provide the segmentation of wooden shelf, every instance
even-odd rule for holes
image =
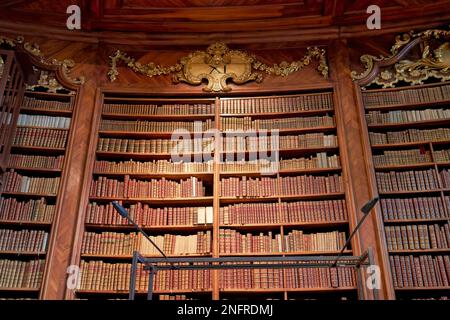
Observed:
[[[220,253],[219,255],[223,257],[236,256],[247,256],[251,257],[258,256],[303,256],[318,255],[318,256],[322,255],[326,255],[337,256],[339,253],[339,251],[300,251],[296,252],[280,252],[258,253],[260,252],[252,253]],[[350,250],[346,250],[342,253],[346,254],[350,254],[353,252]]]
[[[52,127],[36,126],[22,126],[18,125],[17,128],[28,129],[36,129],[51,130],[64,131],[68,131],[71,129],[67,128],[56,128]]]
[[[36,293],[40,291],[40,289],[38,288],[12,288],[0,287],[0,292],[19,292]]]
[[[0,251],[0,256],[19,257],[30,257],[45,256],[46,254],[46,252],[29,252],[23,251],[25,252],[9,251]]]
[[[424,249],[404,250],[389,250],[389,253],[392,254],[414,254],[418,253],[423,254],[444,253],[450,253],[450,248],[446,248],[442,249]]]
[[[380,166],[376,166],[375,169],[377,171],[381,171],[400,170],[408,170],[421,169],[425,169],[434,168],[436,164],[429,162],[431,163],[419,163],[415,164],[399,165]]]
[[[440,286],[436,287],[399,287],[393,288],[397,291],[422,291],[441,290],[450,290],[450,286]]]
[[[196,177],[205,180],[211,180],[213,177],[213,172],[202,172],[180,173],[163,173],[165,172],[157,173],[128,173],[98,172],[93,172],[93,176],[116,177],[122,177],[126,175],[130,176],[130,178],[143,179],[163,178],[172,179],[184,179],[192,177]]]
[[[175,131],[167,132],[137,132],[129,131],[123,130],[125,131],[99,131],[100,137],[110,137],[119,138],[124,139],[122,138],[141,139],[171,139]],[[191,139],[195,139],[196,134],[198,138],[202,138],[209,133],[203,132],[188,132],[187,130],[183,130],[182,135],[189,135]],[[177,138],[179,136],[176,134]]]
[[[398,143],[378,144],[373,144],[371,145],[372,149],[377,150],[390,149],[394,149],[410,147],[418,147],[422,146],[427,145],[427,146],[431,144],[436,145],[445,145],[450,144],[450,140],[446,139],[445,140],[435,141],[420,141],[408,142]]]
[[[143,120],[156,121],[179,120],[194,121],[211,119],[215,119],[215,114],[198,114],[176,115],[152,115],[138,114],[136,115],[126,114],[102,113],[102,119],[119,120]]]
[[[143,160],[164,159],[171,159],[173,155],[170,153],[138,153],[116,152],[111,152],[97,151],[96,153],[98,157],[105,159],[113,159],[117,160],[121,159],[132,160]],[[183,153],[183,156],[194,158],[198,157],[199,159],[203,159],[211,156],[212,161],[214,157],[212,152],[208,153]]]
[[[49,98],[64,98],[67,100],[75,96],[74,94],[66,93],[55,93],[40,91],[35,91],[27,90],[26,92],[25,90],[25,95],[31,95],[44,97]]]
[[[27,152],[34,153],[38,153],[39,155],[44,154],[46,155],[53,154],[61,155],[65,153],[65,148],[53,148],[45,147],[27,146],[13,145],[12,147],[12,151],[16,152],[20,152],[29,153]]]
[[[167,205],[176,204],[187,205],[196,204],[200,205],[203,204],[207,204],[212,205],[213,197],[208,197],[186,198],[131,198],[109,197],[93,197],[89,197],[90,201],[95,202],[104,202],[121,201],[124,203],[136,203],[138,202],[159,205]]]
[[[240,118],[245,117],[250,117],[256,119],[270,119],[277,118],[300,117],[322,115],[332,113],[334,113],[334,109],[323,109],[319,110],[303,110],[288,112],[280,112],[258,113],[221,113],[220,116],[225,118],[232,117]]]
[[[8,170],[13,170],[17,172],[24,172],[38,174],[56,174],[56,173],[60,174],[62,171],[62,169],[55,169],[39,168],[19,167],[8,167],[7,171]]]
[[[380,192],[378,193],[382,196],[394,196],[398,195],[399,196],[406,195],[410,195],[410,196],[414,195],[431,194],[435,194],[439,193],[444,190],[442,189],[437,189],[433,190],[423,190],[403,191],[398,191],[384,192]]]
[[[55,198],[58,196],[55,194],[42,194],[32,193],[14,192],[2,192],[2,195],[12,196],[26,198]]]
[[[329,173],[336,173],[342,171],[342,167],[338,167],[334,168],[320,168],[300,169],[296,169],[280,170],[267,173],[263,171],[222,171],[219,173],[221,177],[238,177],[243,176],[252,177],[269,176],[273,176],[279,174],[282,176],[297,175],[306,174]]]
[[[237,294],[246,293],[276,293],[293,292],[291,293],[300,292],[307,292],[305,293],[314,292],[323,293],[332,292],[336,292],[353,291],[357,289],[356,287],[338,287],[336,288],[266,288],[268,289],[261,288],[241,289],[235,288],[237,289],[220,289],[220,293],[233,293]]]
[[[293,157],[314,154],[324,152],[331,152],[336,153],[339,149],[337,145],[332,147],[315,147],[301,148],[279,149],[278,152],[280,156]],[[256,155],[260,153],[267,153],[271,154],[271,150],[263,150],[259,151],[220,151],[220,156],[222,160],[228,158],[224,155],[230,155],[232,154],[236,156],[231,160],[239,159],[242,157],[248,158],[251,155]]]
[[[384,220],[384,223],[387,224],[403,224],[422,223],[429,223],[448,222],[450,219],[450,218],[432,218],[428,219],[408,219],[388,220]]]
[[[383,111],[404,110],[415,110],[424,107],[430,107],[434,109],[434,107],[441,106],[448,106],[450,105],[450,101],[446,100],[442,101],[428,102],[421,102],[409,104],[399,104],[380,106],[370,107],[366,107],[365,110],[368,111]]]
[[[289,292],[319,292],[323,293],[332,292],[339,292],[354,291],[358,289],[355,287],[333,287],[331,288],[297,288],[285,289]]]
[[[278,130],[279,135],[291,135],[309,133],[320,132],[327,133],[336,131],[336,126],[318,126],[320,127],[300,128],[278,129],[252,129],[247,130],[239,129],[234,130],[230,129],[226,130],[222,130],[220,131],[223,136],[230,135],[234,135],[238,136],[240,135],[257,134],[261,132],[266,132],[270,133],[274,131],[274,130]]]
[[[148,232],[156,231],[155,232],[163,231],[161,232],[176,231],[193,231],[191,232],[210,230],[213,228],[213,224],[206,224],[202,225],[177,225],[155,226],[146,226],[140,225],[141,228]],[[135,227],[131,225],[109,225],[89,224],[85,224],[85,228],[88,230],[105,231],[112,231],[123,232],[128,231],[133,232],[137,231]]]
[[[4,220],[0,220],[0,225],[5,226],[18,226],[22,227],[39,228],[50,228],[52,225],[52,223],[50,222],[27,221],[20,221],[16,220],[12,221]]]
[[[400,128],[404,128],[408,129],[413,128],[427,128],[437,126],[442,126],[447,125],[450,123],[450,119],[437,119],[435,120],[431,120],[411,122],[399,123],[377,124],[372,124],[368,125],[369,130],[395,130]]]
[[[107,255],[87,254],[83,254],[82,252],[81,257],[82,259],[97,260],[122,260],[131,261],[132,259],[132,255]],[[180,254],[176,255],[166,254],[167,257],[176,257],[181,258],[186,257],[210,257],[213,255],[211,254]],[[159,254],[160,255],[154,254],[156,255],[142,255],[146,258],[158,258],[163,257]]]
[[[345,193],[344,192],[341,192],[337,193],[333,193],[317,194],[297,195],[283,195],[279,197],[283,202],[283,200],[287,201],[300,200],[327,200],[343,198],[345,197]]]
[[[20,109],[20,113],[21,113],[37,115],[59,116],[66,117],[71,117],[73,111],[71,110],[56,110],[37,108],[27,108],[23,107]]]
[[[294,228],[308,229],[311,228],[327,228],[338,227],[348,225],[348,221],[325,221],[321,222],[309,222],[287,223],[279,223],[257,224],[228,224],[230,225],[220,224],[218,228],[224,229],[228,228],[230,229],[253,230],[253,229],[257,230],[266,229],[276,229],[282,226],[289,229]]]
[[[273,202],[278,200],[278,196],[268,196],[266,197],[219,197],[219,202],[222,204],[228,204],[243,203],[247,203],[268,202]]]
[[[294,195],[289,195],[258,197],[220,197],[219,200],[221,204],[247,203],[260,202],[271,202],[276,201],[279,199],[286,201],[305,200],[327,200],[343,198],[345,195],[345,193],[327,193],[325,194],[316,194]]]
[[[124,295],[128,296],[130,291],[126,290],[77,290],[76,293],[80,295]],[[153,294],[207,294],[211,294],[213,289],[202,290],[198,289],[186,289],[184,290],[157,290],[153,291]],[[136,291],[135,295],[147,295],[147,291]]]

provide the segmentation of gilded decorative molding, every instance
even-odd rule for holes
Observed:
[[[119,62],[123,62],[133,71],[149,77],[172,74],[172,79],[174,83],[184,82],[194,85],[200,85],[205,78],[208,82],[207,86],[202,89],[207,92],[232,91],[227,82],[228,79],[237,84],[242,84],[251,81],[261,82],[263,78],[262,74],[257,71],[261,71],[267,74],[277,76],[287,76],[292,73],[302,70],[306,66],[310,64],[311,60],[315,59],[319,61],[318,71],[326,78],[328,77],[328,68],[325,49],[313,48],[307,48],[307,52],[301,60],[289,63],[284,61],[279,64],[269,66],[260,61],[254,56],[239,50],[230,50],[226,44],[221,42],[218,42],[211,45],[204,51],[196,51],[189,54],[188,56],[181,58],[179,62],[173,65],[165,67],[152,62],[144,65],[138,62],[127,54],[117,50],[113,56],[110,56],[111,64],[111,68],[108,74],[111,82],[115,81],[119,73],[117,67]]]
[[[75,61],[68,59],[61,61],[54,59],[49,60],[45,57],[40,48],[38,44],[29,42],[25,42],[24,37],[20,36],[15,39],[8,38],[4,36],[0,36],[0,46],[4,44],[12,48],[19,46],[23,47],[23,50],[35,58],[41,63],[48,66],[57,66],[61,68],[63,74],[69,82],[79,85],[84,83],[85,79],[82,77],[75,79],[70,77],[70,73],[71,69],[75,66]]]
[[[0,79],[3,73],[4,67],[4,61],[2,57],[0,55]]]
[[[352,70],[351,75],[354,81],[358,82],[363,88],[374,83],[384,88],[393,87],[400,81],[404,81],[413,85],[423,84],[425,80],[432,78],[439,79],[442,81],[450,80],[450,43],[445,40],[450,38],[450,31],[433,29],[418,33],[411,32],[397,36],[394,45],[390,48],[391,55],[387,57],[383,56],[376,57],[372,55],[361,55],[360,60],[366,69],[360,74]],[[419,45],[420,53],[420,57],[413,60],[403,59],[409,52],[413,48]]]

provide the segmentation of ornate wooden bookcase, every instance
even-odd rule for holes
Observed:
[[[380,234],[385,240],[386,254],[391,270],[391,279],[397,299],[437,299],[449,296],[450,288],[448,280],[450,247],[448,226],[450,217],[449,186],[444,177],[449,167],[448,154],[450,139],[446,131],[450,129],[450,117],[446,114],[450,109],[449,32],[444,30],[430,30],[420,33],[411,33],[398,36],[389,57],[364,55],[360,58],[366,68],[362,74],[352,73],[355,83],[355,90],[359,93],[360,121],[366,129],[362,132],[369,167],[372,193],[381,197],[381,206],[377,209],[380,220]],[[390,181],[381,181],[395,175],[399,185],[389,186]]]
[[[61,212],[62,197],[65,192],[68,173],[65,158],[72,152],[71,145],[74,139],[72,127],[77,118],[77,98],[80,88],[78,81],[68,78],[68,72],[73,63],[69,61],[49,61],[44,58],[37,45],[27,43],[21,38],[14,40],[2,38],[2,43],[6,43],[10,50],[1,52],[4,63],[4,75],[11,71],[9,77],[2,78],[2,85],[6,87],[5,94],[0,98],[7,114],[11,112],[10,125],[10,135],[1,135],[6,153],[2,154],[2,168],[5,172],[5,186],[1,191],[1,199],[3,207],[0,211],[0,228],[2,232],[24,233],[31,235],[38,233],[45,234],[45,239],[40,239],[43,244],[39,249],[7,250],[0,251],[0,258],[7,276],[17,269],[22,268],[14,280],[1,286],[0,293],[1,298],[29,298],[33,299],[43,297],[54,267],[58,264],[57,243],[60,237],[64,216]],[[15,180],[13,173],[34,181],[50,179],[59,180],[58,185],[53,191],[31,189],[22,182],[21,188],[13,188],[11,183]],[[38,237],[13,241],[12,246],[26,245],[38,240]],[[31,75],[26,77],[21,74],[21,70],[17,63],[18,60],[27,62],[26,69]],[[67,121],[65,129],[54,127],[58,119]],[[58,136],[60,146],[55,145]],[[29,267],[32,271],[27,273]]]

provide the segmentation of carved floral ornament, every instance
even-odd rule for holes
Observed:
[[[391,55],[387,57],[382,56],[364,55],[359,58],[365,67],[365,71],[359,74],[353,70],[351,74],[353,79],[357,83],[364,88],[372,84],[377,84],[384,88],[393,87],[400,81],[404,81],[413,85],[423,84],[425,80],[432,78],[439,79],[442,81],[446,81],[450,80],[450,44],[448,41],[450,38],[450,31],[442,30],[429,30],[418,33],[410,32],[396,37],[396,43],[390,48]],[[404,58],[416,45],[419,45],[420,53],[420,57],[413,61]]]
[[[61,68],[63,74],[68,81],[78,85],[84,83],[84,78],[82,77],[74,79],[69,76],[71,70],[75,65],[74,60],[67,59],[60,61],[56,59],[47,59],[41,51],[39,45],[35,43],[25,42],[23,37],[20,36],[15,39],[11,39],[0,35],[0,46],[5,46],[13,49],[19,46],[26,52],[38,60],[41,64],[49,66],[57,66]],[[27,89],[31,90],[36,87],[45,87],[51,92],[55,92],[60,89],[64,89],[62,85],[57,80],[53,72],[38,70],[41,71],[37,85],[27,86]]]
[[[260,61],[255,56],[250,55],[243,51],[229,49],[225,43],[218,42],[211,45],[204,51],[195,51],[184,57],[176,64],[169,66],[162,66],[152,62],[144,65],[119,50],[114,55],[110,57],[111,63],[111,68],[108,74],[111,81],[115,81],[119,73],[117,66],[119,62],[123,62],[133,71],[149,77],[172,74],[172,79],[174,83],[183,82],[194,85],[200,85],[205,78],[208,83],[202,90],[209,92],[231,91],[231,87],[228,86],[227,79],[237,84],[242,84],[251,81],[261,82],[263,79],[262,71],[269,75],[282,76],[287,76],[292,73],[302,70],[306,66],[310,64],[311,60],[315,59],[319,61],[318,70],[326,79],[328,76],[328,69],[325,49],[320,49],[316,47],[309,47],[304,57],[300,60],[289,63],[284,61],[279,64],[269,66]]]

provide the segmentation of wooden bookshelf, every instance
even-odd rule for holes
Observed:
[[[26,91],[21,105],[19,117],[27,117],[28,121],[35,121],[32,125],[20,125],[16,127],[24,132],[31,130],[44,130],[48,127],[53,132],[66,132],[65,138],[60,135],[59,139],[64,139],[64,148],[49,146],[36,146],[23,140],[19,142],[17,134],[14,139],[8,164],[6,177],[12,172],[18,173],[19,177],[12,177],[10,182],[15,183],[16,179],[33,179],[38,184],[40,179],[53,179],[58,178],[58,185],[53,185],[55,193],[33,190],[27,192],[9,188],[7,180],[1,196],[6,210],[0,210],[0,228],[4,230],[11,230],[27,232],[41,231],[47,234],[45,246],[46,250],[41,252],[25,251],[0,251],[0,258],[23,263],[31,263],[38,260],[43,261],[38,270],[32,271],[40,274],[36,281],[40,288],[0,288],[2,295],[6,297],[11,293],[14,298],[23,297],[40,298],[43,279],[45,275],[47,260],[48,251],[54,238],[53,234],[62,196],[62,186],[65,169],[65,162],[63,157],[67,152],[69,136],[73,123],[73,113],[75,102],[74,92],[64,94],[30,91]],[[23,214],[27,210],[13,212],[15,207],[8,206],[7,203],[25,204],[29,202],[35,204],[42,201],[40,205],[43,210],[49,210],[48,214],[52,211],[51,218],[43,220],[44,216],[35,216],[39,212],[37,208],[28,207],[28,214],[36,217],[32,219],[18,216],[7,219],[8,215],[15,214]],[[70,119],[70,125],[68,129],[56,128],[49,127],[51,121],[62,119]],[[66,110],[56,110],[56,106],[65,106]],[[53,162],[55,167],[47,166]],[[36,125],[36,121],[40,121],[39,125]],[[26,185],[22,182],[22,189]],[[25,168],[22,163],[28,164]]]
[[[450,252],[450,242],[447,246],[445,239],[437,244],[434,239],[449,238],[450,208],[446,197],[446,189],[440,173],[447,168],[448,159],[437,159],[445,156],[445,150],[449,149],[449,137],[436,134],[432,135],[432,130],[447,129],[450,124],[450,118],[442,117],[438,119],[423,120],[419,118],[415,121],[391,121],[387,123],[368,123],[375,112],[380,112],[385,118],[396,119],[407,114],[423,114],[427,117],[433,117],[432,113],[434,109],[450,110],[449,82],[438,84],[432,84],[386,89],[374,89],[362,91],[362,99],[365,103],[364,109],[372,157],[370,163],[373,174],[375,192],[381,196],[380,216],[383,217],[384,230],[388,251],[385,253],[389,258],[394,288],[398,297],[408,299],[413,298],[421,291],[420,298],[433,297],[437,292],[448,290],[448,284],[430,274],[422,273],[428,268],[427,263],[435,264],[437,269],[438,259],[445,259]],[[379,173],[391,174],[391,182],[400,184],[390,191],[383,190]],[[443,100],[440,96],[435,98],[431,92],[427,98],[419,93],[424,90],[433,90],[447,97]],[[381,143],[375,139],[389,133],[389,141]],[[421,173],[429,170],[434,177],[421,178]],[[428,281],[421,286],[411,285],[410,281]],[[391,100],[395,96],[412,101],[396,102]],[[404,141],[394,140],[404,134],[408,136]],[[412,177],[400,182],[402,175]],[[422,134],[428,134],[429,138],[423,139]],[[437,285],[436,281],[441,281],[443,285]],[[413,183],[418,186],[411,189]],[[405,297],[405,293],[412,294]]]
[[[256,179],[270,177],[279,182],[285,178],[303,176],[324,179],[333,175],[342,176],[342,168],[337,158],[335,165],[319,163],[318,154],[328,161],[339,154],[339,145],[323,146],[318,142],[312,147],[286,148],[279,151],[280,159],[292,160],[301,157],[308,167],[300,169],[284,169],[268,174],[255,170],[224,170],[220,159],[233,156],[235,161],[241,159],[248,162],[260,150],[224,151],[221,144],[216,141],[214,152],[191,152],[187,155],[194,161],[205,156],[212,156],[215,161],[211,171],[160,172],[124,170],[111,171],[94,169],[98,162],[107,161],[106,165],[133,165],[136,160],[143,166],[156,161],[170,161],[171,153],[147,152],[143,153],[96,150],[89,175],[94,184],[101,178],[113,179],[118,185],[128,179],[142,183],[164,179],[177,183],[194,177],[203,182],[205,193],[195,197],[163,197],[159,198],[95,195],[90,193],[86,206],[104,212],[105,216],[118,216],[107,207],[114,200],[120,201],[127,208],[147,205],[152,210],[184,207],[213,207],[213,220],[211,224],[171,224],[166,220],[160,225],[137,223],[152,236],[168,234],[175,236],[187,237],[199,233],[210,232],[209,252],[200,254],[174,255],[179,257],[188,256],[244,256],[337,255],[337,250],[294,251],[285,252],[283,236],[294,230],[305,230],[306,234],[336,231],[349,234],[345,187],[338,192],[308,192],[304,194],[286,194],[279,186],[270,196],[221,196],[219,190],[222,179],[246,177]],[[228,132],[221,129],[222,120],[237,121],[245,117],[255,120],[269,121],[273,120],[288,121],[309,117],[334,117],[333,92],[329,90],[318,93],[303,93],[280,96],[262,96],[239,98],[198,99],[194,97],[188,98],[162,98],[120,95],[112,93],[104,93],[100,98],[102,110],[93,129],[96,136],[95,143],[99,143],[100,139],[118,139],[147,140],[166,139],[171,138],[172,132],[127,132],[115,130],[99,130],[103,119],[132,123],[136,121],[182,122],[214,120],[213,127],[225,137]],[[247,206],[273,204],[278,206],[275,212],[278,217],[282,216],[282,205],[293,209],[295,205],[316,205],[324,213],[330,206],[345,217],[332,219],[320,218],[311,220],[307,217],[300,221],[281,221],[273,223],[221,223],[222,208],[232,206]],[[223,228],[254,234],[273,232],[281,237],[283,251],[279,252],[223,253],[219,252],[219,233]],[[219,283],[220,274],[225,271],[210,271],[211,288],[202,290],[155,290],[155,294],[181,294],[206,293],[215,300],[227,294],[245,296],[249,291],[262,294],[281,293],[281,298],[287,298],[287,292],[356,292],[356,286],[341,285],[337,288],[290,288],[262,289],[254,287],[245,289],[227,288],[221,289]],[[103,269],[120,268],[119,264],[131,262],[131,255],[107,254],[87,254],[79,242],[80,251],[76,255],[80,264],[91,263],[101,263]],[[99,224],[86,221],[84,225],[84,238],[93,233],[100,234],[106,232],[121,238],[135,231],[131,226],[119,223]],[[280,136],[316,134],[333,136],[336,141],[337,125],[319,125],[310,127],[289,127],[279,130]],[[104,297],[124,294],[118,290],[92,290],[87,277],[74,297]],[[261,108],[260,112],[247,112],[245,107],[253,102]],[[189,114],[187,106],[196,109],[205,108],[206,114]],[[184,114],[161,113],[158,108],[170,108]],[[277,111],[277,101],[283,101],[285,107],[292,110]],[[238,129],[229,133],[244,135],[250,132]],[[353,250],[347,250],[345,254],[352,254]],[[256,134],[259,130],[249,130]],[[126,188],[135,188],[131,184]]]

